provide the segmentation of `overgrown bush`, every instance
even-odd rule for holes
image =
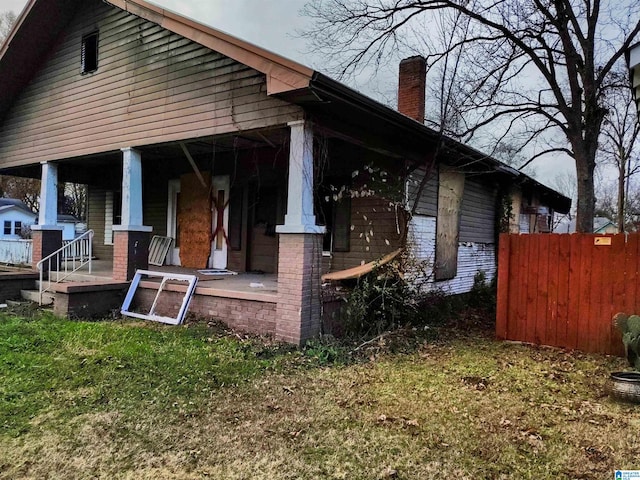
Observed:
[[[365,336],[377,334],[404,324],[417,322],[420,316],[419,303],[411,286],[389,266],[385,265],[376,269],[370,274],[360,278],[348,295],[346,304],[343,310],[342,317],[344,319],[345,333],[349,335]]]
[[[474,324],[486,326],[495,316],[496,287],[495,282],[488,282],[485,272],[480,271],[475,275],[473,287],[469,293],[458,295],[449,295],[429,281],[432,270],[429,263],[417,261],[413,258],[405,255],[387,264],[375,268],[371,273],[360,278],[346,288],[347,293],[341,295],[345,302],[339,314],[339,328],[334,327],[327,330],[336,335],[359,338],[374,336],[404,326],[417,327],[442,325],[448,322],[455,325],[467,323],[470,311],[478,320]]]
[[[472,288],[467,296],[468,300],[467,301],[468,305],[475,308],[478,307],[494,309],[493,308],[496,302],[496,284],[495,279],[487,283],[486,274],[482,269],[474,275],[474,282]]]

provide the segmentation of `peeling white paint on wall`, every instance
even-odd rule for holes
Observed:
[[[0,239],[0,263],[16,265],[24,265],[32,263],[32,240],[4,239]]]
[[[449,280],[434,282],[432,273],[435,254],[436,228],[436,217],[415,215],[410,222],[409,231],[409,244],[412,252],[417,261],[423,261],[429,264],[427,281],[432,289],[440,289],[448,294],[457,294],[469,292],[473,286],[475,274],[483,270],[487,282],[492,281],[496,273],[496,250],[494,244],[467,242],[459,243],[458,252],[458,265],[456,277]]]

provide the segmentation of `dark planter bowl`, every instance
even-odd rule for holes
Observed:
[[[610,374],[611,382],[611,394],[616,398],[627,401],[636,403],[640,403],[640,372],[614,372]]]

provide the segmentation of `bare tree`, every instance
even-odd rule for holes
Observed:
[[[83,184],[69,183],[64,183],[63,199],[64,201],[61,209],[61,213],[72,215],[78,219],[83,221],[86,219],[87,197],[87,186]]]
[[[40,180],[36,179],[18,177],[3,175],[0,178],[0,196],[7,198],[12,198],[22,200],[29,208],[35,212],[39,211]]]
[[[612,82],[612,72],[640,31],[640,3],[629,0],[310,0],[303,11],[316,22],[306,33],[313,47],[335,61],[338,72],[344,74],[353,73],[363,66],[380,65],[400,46],[410,43],[427,23],[434,11],[445,10],[455,11],[470,21],[469,33],[461,42],[474,52],[473,58],[465,64],[466,77],[464,84],[467,94],[463,97],[469,123],[460,135],[469,142],[490,124],[504,132],[517,132],[524,140],[522,146],[535,149],[527,163],[547,154],[565,154],[575,161],[578,193],[577,229],[584,233],[592,230],[595,201],[594,174],[601,127],[607,113],[603,100]],[[430,56],[431,63],[437,63],[447,51]],[[421,35],[429,37],[426,28]]]
[[[631,183],[631,177],[640,170],[640,152],[637,144],[637,140],[640,133],[640,124],[637,120],[637,112],[632,90],[625,74],[619,73],[619,86],[612,87],[607,93],[604,103],[608,108],[609,112],[603,123],[599,155],[604,163],[614,167],[617,175],[617,197],[615,203],[615,215],[619,230],[625,232],[625,226],[629,223],[626,212],[627,200]]]

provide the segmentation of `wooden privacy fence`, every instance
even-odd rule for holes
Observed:
[[[562,234],[500,235],[496,332],[498,338],[581,350],[587,352],[622,355],[623,349],[620,336],[610,322],[616,312],[640,313],[640,233],[610,235],[580,234]]]

